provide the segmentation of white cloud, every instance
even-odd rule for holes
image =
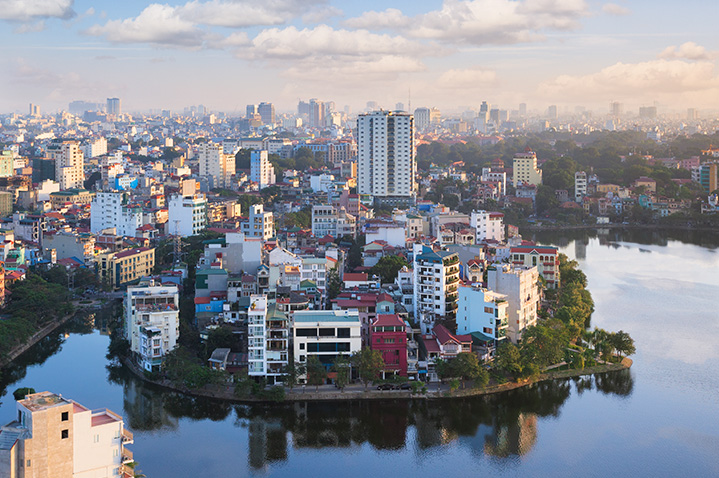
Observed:
[[[659,54],[659,58],[664,59],[678,59],[701,60],[706,60],[711,58],[710,54],[704,47],[692,42],[686,42],[678,47],[674,46],[667,47],[663,52]]]
[[[631,10],[626,7],[613,3],[607,3],[602,6],[602,12],[609,15],[618,16],[623,16],[631,14]]]
[[[623,98],[637,102],[648,103],[657,100],[674,104],[682,104],[683,100],[694,100],[700,98],[706,107],[719,107],[719,77],[715,71],[717,66],[711,61],[692,62],[661,59],[632,64],[617,63],[592,74],[580,76],[562,75],[540,85],[539,90],[547,99],[562,100],[566,102],[583,101],[590,97],[596,102],[604,102]]]
[[[307,28],[300,30],[293,26],[282,29],[275,28],[263,30],[253,39],[251,48],[238,52],[239,56],[255,59],[299,59],[317,57],[349,57],[386,55],[401,56],[411,55],[430,54],[438,49],[402,38],[404,37],[372,33],[366,30],[336,30],[326,25],[320,25],[313,28]]]
[[[85,33],[96,36],[105,36],[109,41],[124,43],[151,43],[163,45],[193,47],[201,46],[205,35],[203,31],[199,29],[190,21],[183,19],[178,15],[177,8],[168,5],[150,4],[136,17],[123,20],[110,20],[104,26],[96,25],[88,29]]]
[[[302,22],[305,24],[312,24],[321,23],[329,19],[334,17],[338,17],[343,15],[343,11],[337,7],[326,5],[328,6],[320,6],[312,9],[308,12],[302,15]]]
[[[204,25],[230,27],[238,28],[262,25],[268,26],[273,25],[280,25],[318,5],[324,4],[326,0],[266,0],[259,2],[252,0],[212,0],[203,2],[195,0],[178,7],[178,13],[183,19]]]
[[[35,20],[54,18],[66,20],[74,17],[76,14],[73,8],[73,0],[0,0],[0,19],[5,20],[21,22],[31,22]]]
[[[583,0],[444,0],[441,9],[411,17],[404,16],[399,10],[389,9],[383,12],[367,12],[359,17],[347,20],[345,24],[352,27],[359,27],[376,30],[389,29],[402,31],[409,36],[453,43],[476,44],[509,44],[536,41],[543,38],[542,32],[546,30],[572,30],[578,28],[580,19],[590,13],[587,3]]]
[[[373,60],[359,58],[354,60],[337,62],[311,61],[293,66],[283,72],[281,76],[292,79],[327,84],[327,80],[333,80],[329,83],[340,84],[346,88],[347,85],[369,87],[371,82],[392,80],[398,78],[401,74],[418,72],[426,70],[425,65],[419,60],[402,56],[386,55]]]
[[[452,69],[448,70],[441,75],[437,81],[437,85],[442,88],[467,90],[490,86],[496,82],[496,72],[491,70],[485,70],[478,68],[470,68],[466,69]]]

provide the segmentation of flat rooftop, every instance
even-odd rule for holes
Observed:
[[[359,318],[358,311],[354,310],[353,311],[341,310],[308,311],[298,311],[294,312],[293,317],[295,323],[326,322],[338,322],[359,323]]]
[[[23,400],[19,401],[20,404],[30,411],[38,411],[50,408],[55,406],[71,404],[72,402],[61,397],[60,395],[49,392],[41,392],[28,395]]]

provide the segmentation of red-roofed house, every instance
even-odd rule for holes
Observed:
[[[536,266],[540,275],[546,282],[549,289],[557,289],[560,285],[560,275],[558,251],[556,247],[546,246],[519,246],[510,248],[510,257],[513,265],[520,266],[531,267]]]
[[[384,378],[394,375],[407,376],[407,336],[404,322],[395,314],[379,314],[371,324],[370,346],[372,350],[377,350],[381,352],[385,365],[383,373]]]

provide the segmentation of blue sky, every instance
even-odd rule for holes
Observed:
[[[444,111],[460,111],[486,101],[505,109],[516,109],[519,102],[526,102],[530,110],[543,111],[550,103],[569,110],[580,104],[602,115],[611,101],[622,101],[628,110],[655,104],[665,111],[682,111],[690,106],[706,112],[719,110],[719,37],[713,24],[719,15],[719,1],[480,0],[339,2],[326,0],[201,0],[165,2],[65,0],[0,0],[0,53],[4,68],[0,80],[0,112],[25,111],[31,101],[47,112],[65,109],[71,100],[103,101],[107,96],[120,96],[126,111],[166,108],[179,110],[188,105],[203,104],[216,111],[243,112],[246,104],[273,101],[280,111],[294,111],[298,100],[314,97],[359,110],[371,99],[390,109],[397,102],[407,103],[410,89],[412,106],[438,106]]]

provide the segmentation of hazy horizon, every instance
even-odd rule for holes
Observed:
[[[122,97],[123,111],[178,110],[201,103],[211,110],[243,115],[247,103],[273,102],[279,112],[296,111],[297,101],[315,97],[360,112],[369,100],[392,110],[398,101],[407,108],[411,93],[411,108],[436,106],[447,112],[478,107],[483,100],[509,111],[526,102],[530,111],[542,112],[553,103],[562,111],[581,105],[597,114],[608,113],[610,101],[622,102],[627,113],[654,104],[662,111],[719,110],[719,38],[713,24],[719,6],[696,0],[678,3],[665,1],[505,0],[388,2],[370,1],[359,4],[320,0],[269,0],[261,4],[247,0],[198,0],[163,3],[54,0],[0,0],[0,27],[6,70],[0,81],[0,111],[26,113],[29,103],[39,104],[43,113],[67,109],[72,100],[104,102],[107,97]]]

